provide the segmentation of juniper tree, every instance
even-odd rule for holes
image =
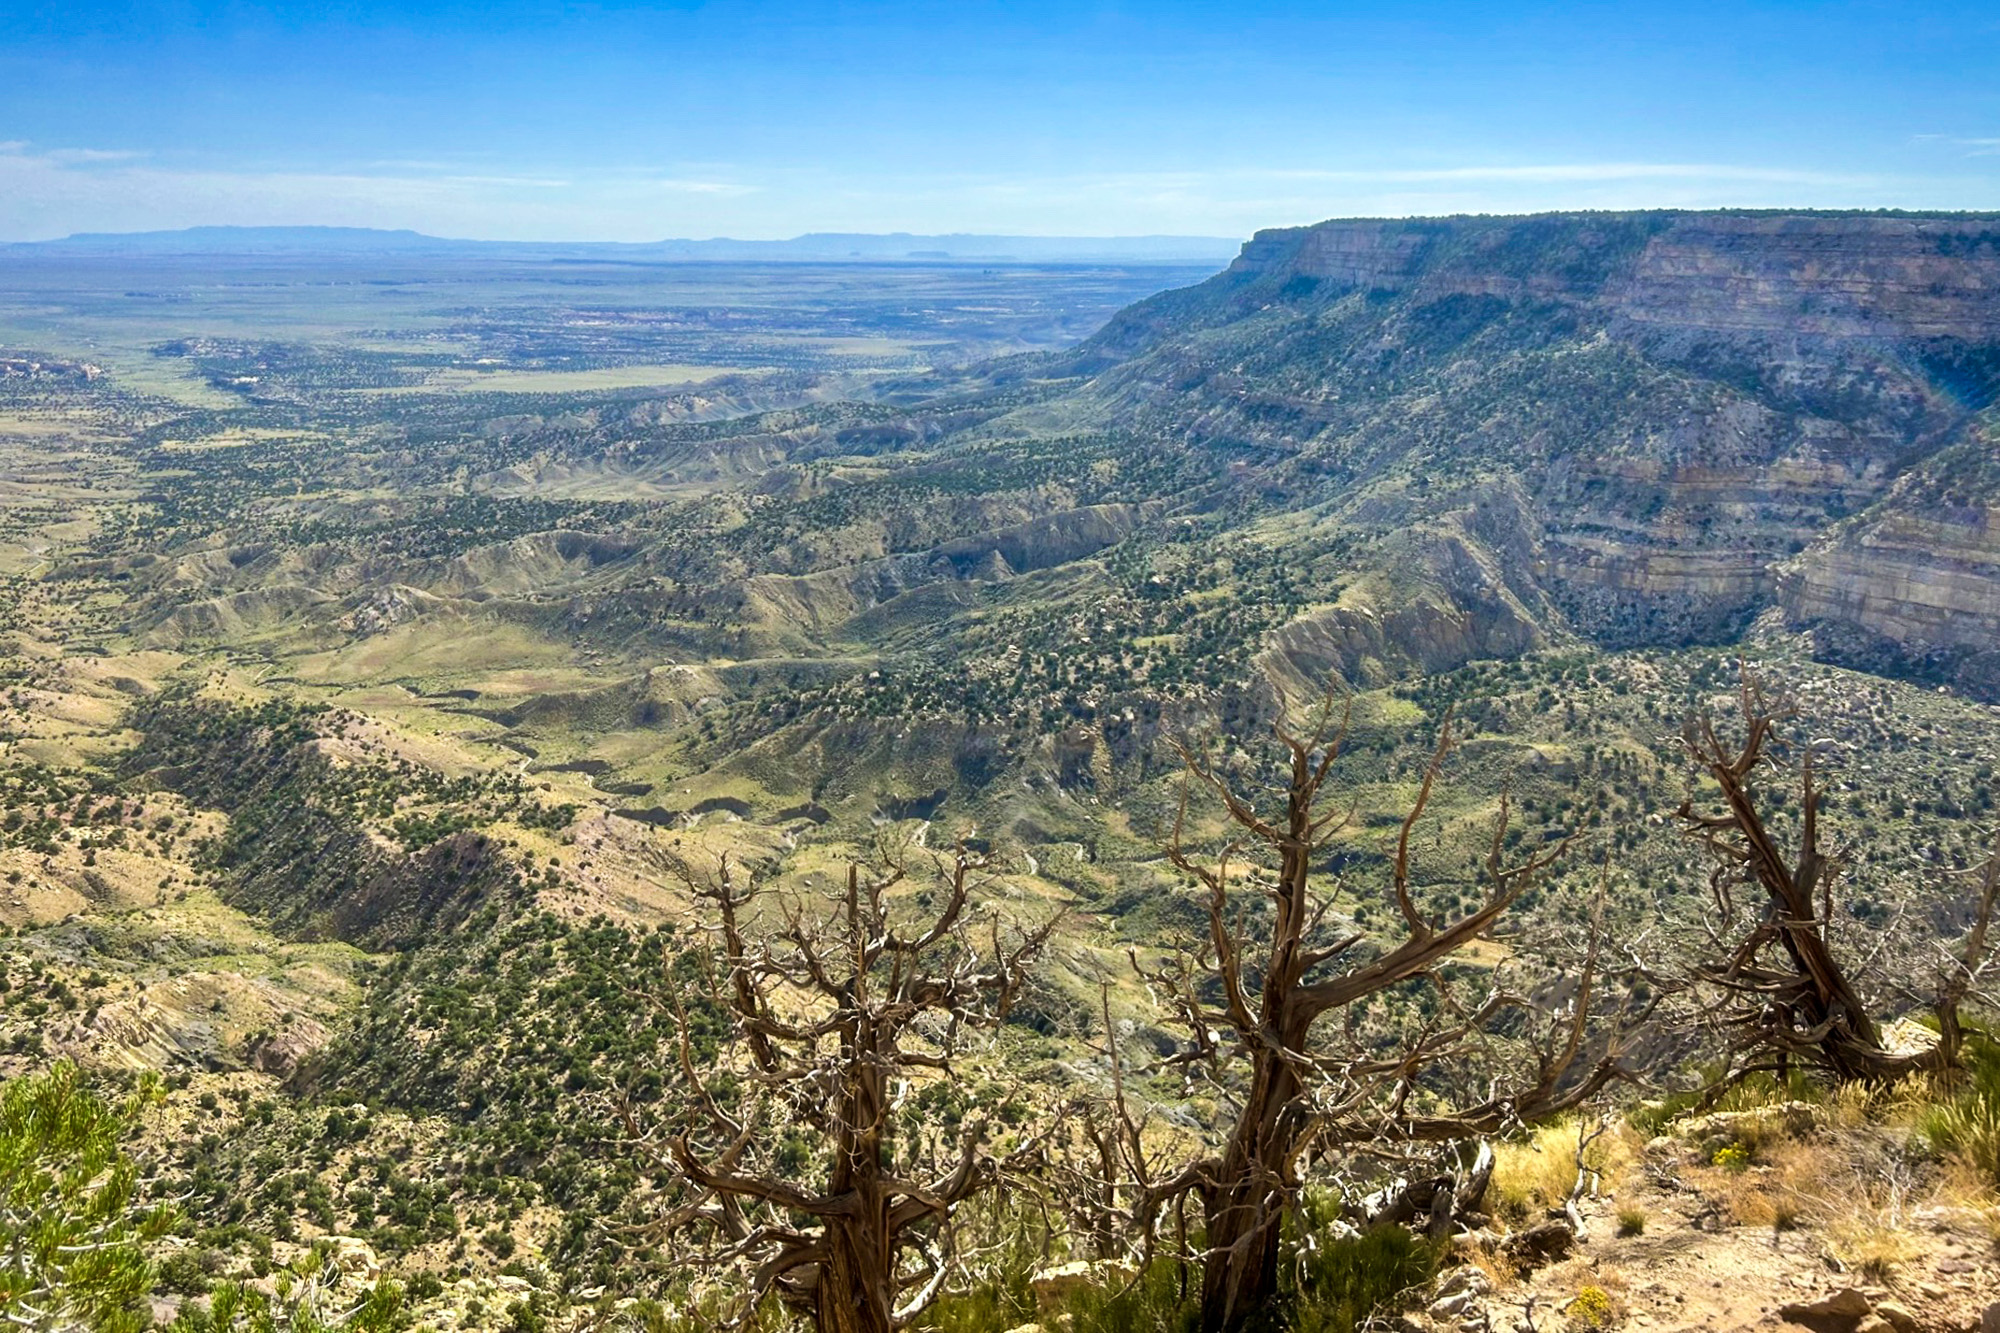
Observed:
[[[1711,716],[1692,716],[1683,727],[1683,746],[1698,771],[1713,782],[1717,799],[1711,804],[1689,796],[1676,813],[1685,830],[1714,860],[1701,954],[1686,971],[1704,1017],[1724,1033],[1729,1066],[1722,1085],[1756,1073],[1812,1068],[1835,1082],[1876,1081],[1957,1068],[1963,1039],[1960,1011],[1992,966],[1989,932],[2000,889],[2000,849],[1955,884],[1931,886],[1940,915],[1961,914],[1970,922],[1956,948],[1946,947],[1929,921],[1919,919],[1914,931],[1870,930],[1864,948],[1842,951],[1836,936],[1838,889],[1853,853],[1823,843],[1824,796],[1815,746],[1786,746],[1782,726],[1797,714],[1795,704],[1770,698],[1746,670],[1739,685],[1740,741],[1726,740]],[[1885,1041],[1877,1011],[1889,1005],[1932,1009],[1939,1039],[1918,1049],[1895,1049]],[[1768,771],[1797,790],[1798,816],[1777,822],[1761,779]]]
[[[124,1333],[152,1326],[145,1299],[154,1275],[143,1246],[167,1232],[175,1218],[170,1208],[145,1206],[139,1199],[139,1171],[123,1144],[153,1088],[149,1082],[119,1104],[108,1103],[89,1089],[76,1065],[62,1061],[45,1072],[14,1079],[0,1093],[0,1322],[37,1333],[60,1333],[88,1329],[96,1333]]]
[[[955,1220],[963,1203],[998,1186],[1040,1150],[1033,1131],[996,1153],[994,1127],[976,1111],[955,1125],[905,1133],[899,1109],[918,1087],[955,1083],[969,1036],[1003,1021],[1057,923],[1056,914],[1023,928],[1003,920],[988,859],[962,845],[917,889],[901,856],[849,870],[842,888],[823,901],[781,895],[726,856],[701,866],[675,855],[661,862],[691,895],[715,941],[713,966],[692,983],[674,982],[682,1035],[678,1072],[686,1112],[677,1119],[647,1125],[630,1105],[624,1108],[629,1138],[677,1194],[649,1233],[695,1247],[696,1262],[740,1268],[748,1279],[743,1318],[773,1294],[823,1333],[888,1333],[915,1320],[954,1275]],[[729,1029],[710,1059],[696,1053],[691,1016],[697,1004],[727,1016]]]
[[[1300,1201],[1306,1157],[1330,1159],[1337,1170],[1356,1145],[1450,1143],[1504,1130],[1578,1106],[1619,1074],[1615,1040],[1595,1044],[1595,1060],[1585,1061],[1598,967],[1598,932],[1593,928],[1570,975],[1544,975],[1530,993],[1515,993],[1494,976],[1485,994],[1470,994],[1444,965],[1491,930],[1556,864],[1568,841],[1512,862],[1506,857],[1506,799],[1472,878],[1479,897],[1471,910],[1426,911],[1413,890],[1412,843],[1454,744],[1449,713],[1388,856],[1394,924],[1386,940],[1363,928],[1337,927],[1322,861],[1355,812],[1324,799],[1348,726],[1330,726],[1330,710],[1317,732],[1306,738],[1275,728],[1283,756],[1280,808],[1268,815],[1185,742],[1175,747],[1194,787],[1218,799],[1235,832],[1214,855],[1200,856],[1186,841],[1186,795],[1167,850],[1170,862],[1193,882],[1203,902],[1206,934],[1140,971],[1186,1036],[1170,1063],[1205,1081],[1234,1112],[1218,1150],[1164,1171],[1149,1161],[1145,1136],[1121,1107],[1131,1226],[1149,1239],[1167,1208],[1197,1199],[1202,1223],[1201,1327],[1211,1333],[1242,1329],[1278,1296],[1281,1223]],[[1427,987],[1438,1002],[1406,1013],[1397,1033],[1369,1020],[1369,1009],[1413,986]]]

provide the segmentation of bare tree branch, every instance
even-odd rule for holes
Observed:
[[[905,1141],[896,1131],[895,1105],[911,1082],[949,1078],[968,1034],[999,1025],[1059,923],[1059,913],[1023,930],[992,918],[978,931],[974,896],[988,881],[989,859],[962,844],[934,866],[941,894],[929,911],[912,915],[894,893],[910,874],[897,849],[886,848],[873,866],[851,865],[840,890],[819,907],[801,898],[765,901],[764,886],[725,856],[706,867],[661,849],[659,868],[686,889],[716,942],[717,968],[705,972],[700,1001],[729,1017],[732,1032],[713,1068],[704,1068],[690,1043],[690,1002],[676,990],[672,1000],[682,1033],[676,1062],[686,1089],[678,1122],[663,1136],[622,1106],[627,1140],[681,1197],[645,1235],[693,1227],[721,1240],[702,1256],[709,1264],[743,1269],[747,1294],[739,1319],[773,1293],[825,1333],[888,1333],[917,1319],[955,1273],[952,1217],[961,1204],[1027,1169],[1056,1125],[1046,1122],[997,1154],[983,1118],[968,1122],[944,1154],[928,1137]],[[786,1131],[811,1130],[810,1162],[784,1162]]]

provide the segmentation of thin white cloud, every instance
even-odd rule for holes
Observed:
[[[1645,180],[1705,180],[1841,186],[1877,186],[1893,181],[1891,177],[1727,164],[1614,162],[1608,163],[1555,163],[1520,165],[1480,165],[1444,168],[1332,170],[1298,169],[1272,173],[1282,177],[1352,182],[1415,183],[1474,181],[1504,181],[1558,183]]]
[[[652,188],[668,192],[735,197],[758,193],[759,187],[738,183],[698,180],[664,179],[654,179],[644,182]]]
[[[134,151],[84,148],[52,149],[44,155],[49,161],[66,164],[87,164],[131,161],[145,155]]]
[[[360,164],[362,169],[423,172],[444,172],[463,169],[466,163],[417,159],[385,159],[371,161]]]
[[[1939,144],[1966,150],[1963,155],[1969,157],[1976,157],[2000,154],[2000,137],[1970,137],[1940,133],[1922,133],[1911,136],[1912,142],[1923,144]]]
[[[450,236],[538,239],[593,238],[652,239],[741,228],[744,219],[713,210],[762,188],[750,183],[658,173],[565,176],[467,171],[467,163],[429,164],[406,162],[348,171],[234,170],[167,166],[132,155],[86,150],[29,151],[26,143],[0,154],[0,239],[35,239],[85,231],[145,230],[216,224],[410,227]]]
[[[574,182],[564,179],[510,176],[454,175],[444,175],[436,179],[451,184],[528,188],[533,189],[561,189],[572,188]]]
[[[302,171],[181,167],[143,158],[92,157],[0,144],[0,238],[29,239],[85,231],[141,230],[211,224],[321,224],[413,228],[439,235],[504,239],[652,240],[689,236],[776,237],[808,231],[884,231],[1099,235],[1169,232],[1241,236],[1260,228],[1336,217],[1663,207],[2000,208],[2000,175],[1968,165],[1926,176],[1889,176],[1755,165],[1617,161],[1403,166],[1287,166],[1095,173],[843,173],[813,165],[748,172],[724,163],[631,165],[554,173],[508,171],[488,157],[448,163],[372,163],[352,170]]]

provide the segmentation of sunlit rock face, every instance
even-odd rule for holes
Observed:
[[[1892,669],[1914,665],[1985,698],[2000,697],[2000,449],[1990,435],[1982,435],[1924,461],[1898,482],[1887,497],[1853,521],[1834,527],[1780,574],[1780,598],[1787,618],[1814,630],[1823,654],[1852,665]]]
[[[1982,654],[2000,618],[2000,583],[1991,553],[1993,470],[1955,464],[1952,505],[1917,478],[1930,461],[1960,450],[1989,460],[1994,447],[1978,425],[2000,390],[2000,221],[1967,217],[1655,213],[1483,219],[1341,221],[1259,233],[1217,279],[1131,307],[1073,358],[1102,414],[1248,455],[1281,495],[1320,502],[1426,587],[1415,612],[1326,617],[1292,636],[1322,656],[1422,662],[1493,649],[1490,584],[1533,626],[1498,636],[1509,643],[1576,634],[1606,646],[1731,640],[1773,607],[1844,659],[1936,674],[1986,692],[2000,679]],[[1472,543],[1485,576],[1467,601],[1409,550],[1419,530]],[[1497,485],[1520,503],[1488,505]]]

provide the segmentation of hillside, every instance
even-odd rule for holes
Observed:
[[[1733,640],[1764,612],[1821,636],[1827,652],[1950,680],[1991,695],[1990,666],[1972,661],[1993,637],[1990,523],[1969,490],[1930,551],[1875,549],[1875,589],[1860,585],[1848,555],[1862,533],[1894,531],[1927,492],[1898,481],[1936,456],[1991,456],[1981,416],[2000,390],[2000,222],[1954,217],[1662,214],[1357,223],[1260,233],[1224,275],[1134,306],[1067,360],[1092,379],[1071,400],[1086,419],[1126,421],[1219,450],[1255,449],[1274,486],[1340,527],[1392,545],[1463,618],[1484,651],[1575,634],[1606,647]],[[1963,460],[1952,475],[1978,487]]]
[[[898,912],[937,903],[952,845],[996,856],[981,921],[1062,921],[1030,984],[945,1077],[933,1068],[895,1095],[925,1154],[983,1115],[1004,1143],[1127,1090],[1161,1145],[1213,1140],[1230,1095],[1177,1072],[1187,1039],[1136,967],[1205,934],[1204,896],[1163,850],[1175,833],[1217,847],[1226,815],[1184,800],[1178,738],[1262,794],[1271,722],[1306,718],[1330,689],[1352,704],[1346,746],[1327,771],[1346,816],[1307,869],[1358,958],[1388,951],[1410,910],[1470,911],[1492,858],[1566,850],[1509,919],[1438,971],[1449,983],[1564,997],[1577,940],[1602,923],[1632,961],[1588,1018],[1647,1013],[1712,921],[1711,863],[1673,819],[1683,798],[1710,796],[1678,739],[1689,715],[1733,716],[1745,671],[1795,700],[1845,857],[1824,906],[1841,947],[1873,959],[1941,957],[1974,918],[2000,749],[2000,222],[1967,216],[1655,213],[1330,223],[1258,234],[1223,273],[1102,311],[1193,274],[1170,268],[776,265],[435,267],[416,255],[220,265],[225,304],[172,263],[0,308],[0,326],[50,338],[0,354],[0,742],[0,1071],[77,1059],[109,1088],[148,1068],[171,1076],[139,1142],[150,1175],[187,1210],[153,1297],[163,1322],[229,1275],[254,1279],[332,1239],[407,1285],[424,1328],[685,1327],[704,1318],[683,1250],[648,1233],[673,1189],[630,1149],[625,1118],[685,1110],[688,1063],[726,1055],[726,1021],[687,990],[716,963],[690,862],[732,865],[792,904],[831,901],[850,864],[907,859]],[[1481,1309],[1539,1319],[1593,1285],[1635,1326],[1777,1328],[1779,1307],[1851,1268],[1869,1311],[1905,1308],[1957,1333],[1994,1265],[1981,1246],[2000,1187],[1944,1085],[1882,1097],[1766,1080],[1729,1106],[1811,1098],[1810,1124],[1707,1140],[1685,1094],[1713,1054],[1691,1028],[1647,1024],[1605,1108],[1620,1127],[1568,1260],[1502,1262],[1552,1198],[1532,1127],[1510,1124]],[[977,1222],[991,1308],[939,1329],[991,1333],[1029,1322],[1019,1244],[1081,1244],[1002,1210]],[[1374,1059],[1445,1011],[1412,984],[1348,1031]],[[1457,739],[1410,845],[1395,841],[1448,714]],[[1746,1289],[1687,1299],[1688,1254],[1734,1266]],[[1862,998],[1888,1018],[1912,1011],[1909,975],[1869,973]],[[1869,1229],[1842,1230],[1824,1198],[1871,1174]],[[1473,1308],[1435,1313],[1435,1254],[1410,1314],[1443,1329]],[[1798,803],[1772,769],[1773,828],[1794,836]],[[787,1132],[780,1146],[799,1172],[817,1150]],[[1650,1231],[1620,1233],[1625,1203],[1651,1212]],[[1418,1100],[1470,1095],[1437,1073]]]
[[[781,809],[857,780],[912,793],[981,789],[1025,761],[1115,775],[1144,753],[1159,710],[1217,688],[1254,712],[1314,697],[1330,679],[1369,689],[1481,660],[1587,645],[1606,650],[1801,641],[1824,660],[1994,696],[1990,411],[1997,381],[1995,224],[1967,219],[1668,214],[1326,225],[1258,236],[1226,273],[1135,305],[1073,351],[896,383],[886,399],[683,426],[650,402],[499,415],[485,403],[438,398],[395,445],[323,460],[268,446],[326,478],[316,499],[279,504],[248,524],[163,531],[165,557],[128,569],[146,641],[164,647],[256,642],[344,679],[380,675],[362,659],[410,661],[432,633],[525,636],[557,660],[589,647],[598,684],[520,703],[492,672],[426,674],[425,692],[452,690],[532,743],[539,727],[588,708],[598,729],[687,735],[689,763],[728,797],[758,765],[755,739],[786,728],[785,750],[827,755],[818,775],[792,767]],[[878,751],[851,731],[884,711],[941,717],[940,767]],[[483,517],[438,549],[442,473],[404,460],[443,452],[466,470],[450,511]],[[258,450],[175,454],[220,485]],[[1130,714],[1141,740],[1120,750],[1103,721]],[[838,719],[843,739],[830,749],[804,740]],[[606,736],[589,758],[644,753]],[[403,488],[401,499],[343,499],[382,486]],[[660,746],[635,778],[658,786]]]

